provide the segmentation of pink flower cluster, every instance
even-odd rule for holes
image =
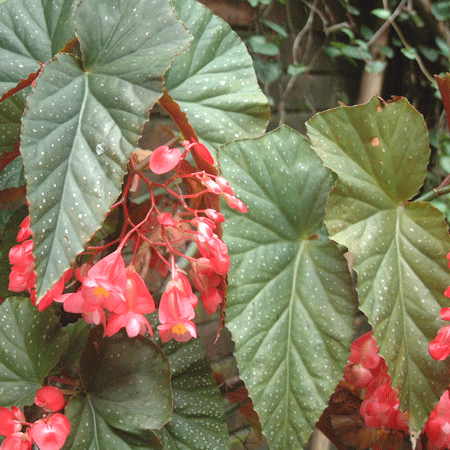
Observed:
[[[450,403],[449,392],[447,389],[441,397],[440,400],[430,415],[425,425],[424,430],[428,438],[427,449],[432,450],[448,449],[450,445]]]
[[[105,335],[111,336],[124,327],[131,338],[144,333],[148,330],[153,335],[151,327],[144,315],[153,312],[155,308],[154,301],[145,284],[132,265],[126,267],[120,251],[117,250],[99,261],[89,269],[83,266],[75,271],[76,277],[81,283],[80,289],[76,293],[63,294],[54,301],[62,303],[65,311],[73,313],[80,313],[86,322],[96,324],[103,323],[105,330]]]
[[[431,356],[436,360],[441,361],[445,359],[449,356],[450,352],[450,325],[446,325],[439,330],[437,335],[435,339],[429,344],[429,351]],[[441,309],[440,316],[442,320],[450,321],[450,308],[446,307]],[[443,294],[448,298],[450,298],[450,287],[449,286]],[[450,253],[447,254],[447,259],[450,259]],[[450,261],[449,262],[449,268],[450,266]]]
[[[387,366],[383,358],[378,355],[378,347],[371,331],[354,341],[351,347],[351,352],[344,376],[347,383],[361,389],[365,389],[365,399],[361,405],[360,411],[365,420],[366,425],[375,428],[385,427],[404,431],[408,431],[409,427],[402,412],[399,409],[399,401],[397,397],[397,393],[391,386],[391,379],[387,371]]]
[[[0,407],[0,435],[6,436],[6,438],[1,446],[1,450],[31,450],[33,442],[37,444],[40,450],[58,450],[62,448],[70,431],[70,425],[69,421],[65,415],[57,412],[63,409],[66,403],[62,392],[54,386],[44,386],[38,390],[34,401],[36,405],[44,409],[44,417],[32,423],[27,422],[24,414],[18,407],[14,406],[10,409],[4,407]],[[48,411],[52,413],[47,415]],[[26,427],[25,431],[22,430]]]
[[[27,216],[20,225],[21,229],[18,234],[17,241],[21,244],[12,247],[9,253],[9,258],[10,262],[13,266],[9,278],[9,284],[8,289],[13,292],[21,292],[26,290],[30,293],[33,304],[36,304],[36,294],[35,285],[36,275],[34,271],[35,263],[35,258],[32,252],[33,248],[33,244],[32,239],[27,239],[32,236],[32,232],[30,228],[30,216]],[[38,306],[39,311],[42,311],[50,305],[54,299],[62,294],[65,282],[71,277],[71,270],[68,270],[63,276],[47,293],[42,299]]]
[[[120,248],[91,266],[84,265],[75,270],[75,275],[81,286],[76,292],[63,294],[64,285],[72,276],[72,270],[68,271],[38,304],[41,311],[53,301],[62,303],[65,311],[82,315],[87,324],[104,324],[105,335],[111,336],[124,327],[129,337],[153,332],[145,315],[155,311],[155,303],[144,282],[131,264],[126,267],[121,252],[128,238],[132,237],[136,247],[144,240],[150,244],[152,255],[149,266],[158,268],[162,274],[170,268],[172,276],[164,291],[159,305],[160,335],[163,343],[173,339],[183,342],[197,336],[194,320],[198,298],[193,291],[193,287],[200,293],[199,298],[208,314],[213,314],[224,301],[225,277],[231,265],[227,247],[219,236],[220,224],[226,219],[214,208],[199,209],[198,205],[205,201],[208,205],[218,204],[218,196],[223,196],[230,206],[246,213],[247,208],[235,195],[230,185],[223,177],[205,172],[192,172],[192,166],[184,160],[189,150],[194,149],[197,156],[211,166],[215,163],[206,146],[192,140],[182,142],[186,151],[162,146],[155,149],[150,157],[149,166],[153,172],[161,175],[175,169],[175,175],[164,184],[152,183],[141,173],[137,172],[132,176],[142,177],[148,186],[151,200],[151,205],[144,219],[136,226],[131,219],[126,205],[123,206],[128,224],[132,225],[131,230],[122,234],[118,240]],[[9,255],[13,266],[10,278],[10,290],[17,292],[28,290],[35,301],[35,261],[32,251],[31,231],[29,218],[22,222],[18,240],[23,243],[12,248]],[[185,209],[174,216],[165,210],[160,211],[153,191],[154,187],[165,189],[169,197],[175,197],[174,210],[181,206]],[[177,243],[194,240],[199,248],[197,257],[186,256],[177,250]],[[186,179],[193,192],[186,195],[171,189],[170,184],[177,178]],[[175,256],[185,257],[191,263],[188,275],[175,264]],[[192,199],[197,208],[189,206],[187,199]],[[124,200],[130,186],[124,189]],[[148,232],[152,235],[151,239],[147,237]]]

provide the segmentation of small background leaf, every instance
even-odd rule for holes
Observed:
[[[326,199],[331,188],[331,175],[301,135],[284,126],[260,138],[235,141],[222,147],[219,156],[220,168],[235,190],[236,194],[249,208],[245,215],[225,207],[224,237],[232,261],[229,273],[227,324],[236,343],[236,355],[241,376],[247,386],[271,449],[303,449],[344,370],[352,338],[355,301],[346,260],[331,241],[318,239],[323,223]]]
[[[394,388],[399,388],[400,409],[409,412],[412,429],[421,430],[430,413],[448,384],[449,362],[434,362],[428,352],[428,345],[444,322],[438,317],[441,307],[449,305],[443,294],[450,282],[447,255],[450,249],[450,242],[443,214],[428,203],[407,201],[417,194],[425,176],[429,154],[426,128],[422,116],[403,98],[385,104],[374,97],[368,104],[354,107],[341,107],[317,115],[308,122],[308,130],[313,146],[326,165],[338,174],[339,179],[327,203],[327,226],[333,239],[355,253],[355,269],[358,275],[358,290],[361,310],[367,315],[382,355],[386,360]]]
[[[13,404],[21,408],[25,405],[33,404],[37,389],[41,387],[50,370],[57,364],[61,355],[68,346],[68,339],[67,334],[61,327],[56,317],[50,309],[40,312],[31,303],[28,298],[11,298],[4,301],[0,306],[1,323],[0,332],[0,406],[9,407]]]
[[[170,69],[165,76],[166,81],[165,86],[171,96],[180,106],[202,142],[212,151],[215,157],[217,146],[235,138],[257,136],[264,132],[268,123],[270,111],[267,100],[258,86],[251,58],[245,45],[226,23],[197,1],[193,0],[174,0],[173,4],[178,15],[194,36],[194,40],[185,54],[176,57]]]

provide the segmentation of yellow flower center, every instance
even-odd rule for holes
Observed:
[[[108,298],[110,294],[111,293],[102,287],[96,287],[94,290],[94,296],[95,296],[100,299],[101,298]]]
[[[181,336],[182,335],[186,333],[187,331],[186,327],[182,324],[178,323],[172,327],[172,331],[173,333]]]

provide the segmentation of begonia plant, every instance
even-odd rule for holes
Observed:
[[[285,125],[265,134],[269,117],[268,103],[257,84],[252,61],[243,43],[228,25],[195,0],[57,0],[45,3],[34,0],[7,0],[0,3],[0,169],[2,249],[0,355],[0,421],[1,449],[121,449],[218,450],[230,448],[222,398],[198,335],[198,316],[204,313],[217,316],[217,337],[226,325],[231,332],[238,366],[271,449],[303,449],[316,426],[338,445],[350,445],[362,436],[368,449],[412,441],[419,448],[447,448],[450,444],[450,426],[448,390],[450,342],[447,322],[450,318],[449,234],[443,215],[429,201],[450,191],[448,180],[428,193],[421,192],[430,154],[424,119],[404,98],[374,99],[364,105],[342,106],[318,114],[309,121],[307,138]],[[155,103],[172,118],[174,126],[166,143],[147,149],[139,148],[146,121],[152,122]],[[438,79],[445,107],[450,111],[450,75]],[[352,400],[357,409],[335,412],[339,397]],[[340,433],[345,415],[357,418],[351,432]],[[358,324],[363,312],[372,330],[364,334]]]

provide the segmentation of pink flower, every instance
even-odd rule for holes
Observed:
[[[28,215],[22,222],[20,225],[21,229],[18,234],[17,236],[17,240],[19,243],[22,242],[32,236],[32,232],[30,228],[30,216]]]
[[[377,428],[385,427],[395,429],[407,431],[410,430],[402,413],[398,408],[399,404],[396,391],[389,385],[385,384],[376,389],[372,396],[364,401],[361,405],[360,411],[365,420],[366,425],[370,427]]]
[[[0,407],[0,435],[4,436],[8,436],[16,432],[19,432],[22,428],[23,423],[26,421],[24,413],[16,406],[12,406],[11,410],[5,407]]]
[[[230,259],[228,255],[228,249],[225,244],[212,230],[208,223],[203,220],[198,222],[197,243],[200,252],[204,258],[208,259],[214,271],[220,275],[225,275],[228,271],[230,263]]]
[[[127,280],[125,295],[125,302],[120,303],[114,310],[114,314],[109,318],[107,326],[105,330],[105,335],[112,336],[124,326],[129,337],[134,337],[140,334],[145,334],[147,328],[153,337],[153,332],[149,323],[144,314],[152,313],[155,309],[155,305],[152,297],[142,279],[131,264],[126,270]]]
[[[207,148],[207,147],[191,138],[191,142],[187,141],[183,142],[183,145],[184,143],[186,149],[190,149],[193,147],[199,157],[200,157],[210,165],[214,165],[214,160],[211,154]]]
[[[57,388],[53,386],[44,386],[38,390],[34,401],[36,405],[43,408],[47,411],[57,412],[64,408],[65,404],[65,399],[63,393]]]
[[[34,254],[32,254],[33,244],[32,240],[28,240],[11,248],[9,252],[9,256],[10,262],[13,266],[9,278],[9,284],[8,289],[13,292],[20,292],[26,290],[30,292],[34,288],[36,276],[34,272],[35,262]]]
[[[180,162],[182,154],[180,149],[176,148],[169,148],[166,144],[155,149],[149,159],[149,166],[152,171],[156,174],[162,174],[166,173],[175,168],[176,165]]]
[[[224,298],[222,293],[219,289],[212,288],[205,292],[200,295],[200,299],[207,313],[211,315],[216,312],[219,305],[223,302]]]
[[[444,360],[449,356],[450,352],[450,326],[444,326],[439,330],[437,335],[435,339],[429,344],[429,352],[433,359],[440,361]]]
[[[191,321],[195,316],[194,308],[197,306],[198,301],[197,297],[193,294],[191,286],[187,278],[176,269],[175,269],[169,282],[162,296],[159,308],[159,319],[162,325],[158,326],[162,342],[167,342],[173,338],[180,342],[185,342],[192,337],[197,337],[196,333],[195,324]]]
[[[30,436],[39,447],[42,450],[60,450],[64,444],[70,432],[70,423],[65,415],[58,413],[54,413],[45,418],[38,420],[30,427],[29,432]]]
[[[32,450],[32,441],[29,436],[27,431],[26,433],[19,432],[15,432],[7,437],[3,442],[2,447],[1,445],[1,450]],[[46,450],[44,447],[40,450]]]
[[[438,449],[447,448],[450,444],[450,399],[448,389],[442,395],[438,403],[430,415],[424,427],[429,442],[428,443],[429,447],[438,450]]]
[[[119,249],[102,259],[89,269],[86,275],[80,275],[80,271],[76,272],[77,276],[82,278],[82,287],[77,293],[65,294],[54,300],[63,303],[65,311],[73,313],[81,313],[86,322],[98,324],[102,321],[106,327],[106,317],[103,308],[112,311],[122,303],[125,303],[125,292],[127,284],[127,278],[124,261]]]

